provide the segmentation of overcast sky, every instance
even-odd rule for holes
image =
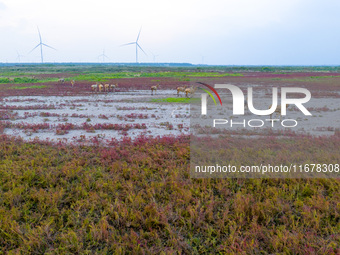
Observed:
[[[40,50],[36,49],[31,54],[27,53],[39,43],[38,25],[44,42],[58,50],[43,48],[45,62],[102,62],[102,58],[98,58],[104,51],[107,57],[106,62],[135,62],[135,45],[120,47],[120,45],[135,41],[141,27],[139,43],[147,55],[139,51],[139,61],[144,62],[187,62],[195,64],[246,65],[340,65],[340,0],[204,0],[128,0],[122,1],[112,0],[0,0],[0,62],[19,62],[18,53],[22,62],[40,62]]]

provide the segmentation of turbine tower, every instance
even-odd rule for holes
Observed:
[[[25,57],[22,55],[20,55],[18,51],[16,51],[17,53],[17,58],[16,58],[20,63],[21,61],[21,57]]]
[[[34,47],[29,53],[29,54],[33,51],[38,47],[40,46],[41,60],[42,64],[43,62],[43,53],[42,46],[43,46],[56,50],[56,49],[42,42],[42,40],[40,32],[39,27],[37,27],[39,35],[40,40],[39,44]]]
[[[98,56],[98,58],[102,57],[103,58],[103,62],[105,62],[105,58],[109,59],[105,54],[105,49],[103,49],[103,53],[102,54]]]
[[[144,54],[147,55],[145,52],[138,43],[139,38],[141,31],[142,28],[141,27],[136,40],[137,41],[129,43],[121,45],[122,46],[130,45],[135,44],[136,46],[136,63],[138,63],[138,48],[143,51]]]
[[[160,55],[156,55],[151,51],[150,51],[153,56],[153,61],[155,64],[156,58],[157,57]]]

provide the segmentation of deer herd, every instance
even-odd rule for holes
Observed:
[[[118,87],[118,84],[103,84],[99,82],[96,82],[96,84],[91,85],[91,91],[94,92],[115,92]],[[194,86],[189,87],[186,85],[182,86],[180,86],[176,88],[177,93],[177,97],[179,97],[181,92],[185,94],[186,98],[192,97],[192,95],[196,92],[197,88],[198,87],[192,87]],[[156,93],[160,85],[158,84],[150,87],[151,93],[151,95],[157,94]],[[281,114],[280,116],[281,111],[281,107],[279,106],[278,105],[274,112],[270,114],[271,119],[274,114],[279,114],[281,120]],[[64,84],[66,79],[62,78],[61,77],[58,81],[58,83]],[[74,87],[75,83],[76,83],[74,79],[73,80],[72,78],[71,83],[72,88]],[[245,106],[247,106],[247,100],[245,100]],[[271,108],[272,107],[268,108],[271,109]]]
[[[118,86],[118,84],[103,84],[98,82],[95,84],[91,85],[91,91],[94,92],[115,92],[115,90]],[[188,99],[189,95],[190,97],[194,94],[197,89],[196,87],[188,87],[186,84],[185,86],[176,88],[177,92],[177,96],[180,96],[180,92],[183,92]],[[156,93],[160,85],[158,83],[157,85],[151,86],[150,89],[151,91],[151,95],[157,94]]]
[[[91,91],[94,92],[115,92],[118,87],[118,84],[103,84],[99,82],[96,82],[96,84],[91,85]],[[196,92],[197,88],[198,87],[192,87],[194,86],[189,87],[186,85],[182,86],[180,86],[176,88],[177,93],[177,97],[179,97],[181,92],[185,94],[186,98],[192,97],[192,95]],[[151,95],[157,94],[156,93],[160,85],[158,84],[150,87],[151,93]],[[280,116],[281,111],[281,107],[279,106],[278,105],[274,112],[270,114],[271,119],[274,114],[279,114],[281,120],[281,114]],[[65,83],[65,78],[61,78],[57,81],[62,84]],[[74,87],[75,83],[75,79],[71,79],[71,86]],[[245,106],[247,106],[247,100],[245,100]]]
[[[115,92],[118,87],[118,84],[103,84],[99,82],[96,82],[96,84],[90,85],[91,91],[94,92]],[[184,93],[187,98],[191,97],[196,91],[198,87],[196,87],[184,85],[176,88],[177,94],[178,98],[179,97],[181,92]],[[151,95],[157,94],[156,93],[160,85],[158,84],[150,87],[151,93]],[[58,83],[62,84],[66,83],[64,78],[59,78]],[[76,81],[73,79],[72,81],[71,79],[71,83],[72,89],[75,85]]]
[[[186,97],[189,97],[189,95],[193,95],[197,89],[197,87],[192,87],[194,86],[189,87],[186,85],[182,87],[177,87],[177,96],[180,96],[180,92],[181,92],[185,93]]]
[[[91,85],[91,91],[94,92],[115,92],[115,90],[118,86],[118,84],[103,84],[98,82],[95,84]]]

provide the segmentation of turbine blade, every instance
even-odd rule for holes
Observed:
[[[140,50],[142,50],[145,55],[147,55],[145,51],[141,48],[139,44],[137,42],[137,46],[138,46]]]
[[[120,47],[128,45],[135,44],[135,42],[130,42],[132,43],[128,43],[126,44],[120,45]]]
[[[28,54],[29,54],[33,51],[42,44],[40,43],[32,49]]]
[[[136,40],[136,44],[138,42],[141,31],[142,27],[141,27]]]
[[[153,53],[150,49],[149,51],[152,55],[153,57],[157,57],[159,55],[155,55],[154,52]]]
[[[56,50],[56,51],[58,50],[46,44],[43,43],[41,44],[52,49]]]
[[[102,54],[97,56],[99,57],[97,58],[102,57],[109,58],[104,54]]]
[[[40,31],[38,25],[37,27],[38,31],[40,40],[40,43],[42,43],[42,40]]]

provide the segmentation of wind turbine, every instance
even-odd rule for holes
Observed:
[[[105,62],[105,58],[109,59],[105,54],[105,49],[103,49],[103,53],[102,54],[98,56],[98,58],[103,57],[103,62]]]
[[[17,58],[15,58],[19,60],[19,62],[21,62],[21,57],[25,57],[22,55],[20,55],[18,51],[16,51],[17,53]]]
[[[29,53],[29,54],[38,47],[40,46],[41,60],[42,64],[43,62],[43,55],[42,46],[45,46],[50,48],[56,50],[56,49],[42,42],[42,40],[40,32],[39,27],[37,27],[39,35],[40,40],[39,44],[34,47]]]
[[[156,57],[160,55],[156,55],[151,51],[150,51],[153,56],[153,61],[155,64]]]
[[[144,54],[147,55],[145,52],[138,43],[139,38],[141,31],[142,28],[141,27],[136,40],[137,41],[129,43],[121,45],[122,46],[130,45],[135,44],[136,46],[136,63],[138,63],[138,48],[143,51]]]

